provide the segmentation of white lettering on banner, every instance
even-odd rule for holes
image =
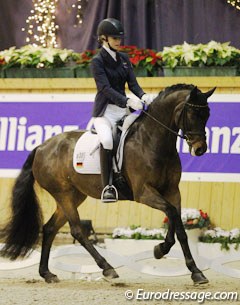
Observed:
[[[68,125],[64,126],[56,125],[33,125],[27,126],[28,120],[25,116],[19,118],[15,117],[0,117],[0,151],[32,151],[34,148],[53,136],[66,131],[76,130],[80,127],[76,125]],[[213,126],[210,128],[206,128],[206,132],[208,148],[207,153],[216,154],[220,153],[223,154],[240,154],[240,127],[232,127],[232,128],[225,126],[221,127]],[[189,147],[185,140],[178,139],[177,144],[177,150],[182,153],[189,153]]]
[[[6,151],[7,135],[7,130],[8,122],[8,118],[0,118],[0,125],[1,123],[0,128],[0,150],[4,151],[5,149]]]
[[[232,134],[234,135],[232,136],[237,136],[237,137],[231,147],[230,153],[233,154],[239,154],[240,152],[240,127],[234,127],[233,130]]]
[[[212,127],[211,130],[211,136],[212,140],[209,144],[211,154],[212,153],[216,153],[229,154],[227,153],[235,154],[239,154],[240,152],[240,127],[233,127],[232,131],[231,128],[227,127],[220,127],[222,128],[216,127]],[[221,149],[220,147],[221,144]]]
[[[40,145],[43,141],[43,133],[42,126],[36,125],[31,125],[33,126],[29,126],[28,129],[29,136],[27,138],[26,136],[25,145],[25,149],[29,151],[33,150],[36,146]]]
[[[61,133],[67,131],[75,130],[80,127],[76,125],[68,125],[64,126],[56,125],[47,125],[43,126],[39,125],[33,125],[27,126],[27,117],[20,117],[19,119],[15,117],[0,117],[0,151],[23,151],[25,150],[30,151],[43,142],[53,136]]]
[[[14,151],[15,149],[15,143],[17,127],[17,119],[12,117],[10,118],[9,119],[10,124],[9,127],[9,135],[8,140],[9,138],[8,147],[8,151]]]
[[[225,153],[229,153],[231,136],[231,132],[230,128],[226,127],[218,128],[220,127],[212,127],[211,130],[212,130],[212,134],[211,149],[210,148],[211,153],[219,153],[217,152]],[[220,152],[220,149],[220,142],[222,142],[222,148]]]
[[[24,146],[26,134],[26,130],[25,126],[27,123],[27,119],[25,117],[21,117],[19,120],[18,132],[19,132],[18,138],[18,142],[17,149],[18,151],[22,151],[24,150]]]

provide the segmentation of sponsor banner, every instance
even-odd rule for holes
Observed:
[[[240,123],[239,119],[240,111],[240,104],[235,102],[223,102],[210,103],[210,116],[206,130],[208,149],[204,155],[200,157],[192,157],[188,152],[188,146],[186,142],[182,140],[177,143],[181,158],[182,164],[182,171],[185,173],[184,178],[193,176],[197,177],[201,180],[199,173],[205,173],[205,180],[209,180],[211,176],[210,174],[215,174],[213,180],[216,181],[240,181]],[[240,101],[240,95],[239,97],[239,103]]]
[[[55,95],[47,95],[43,94],[33,95],[10,95],[0,96],[0,176],[15,176],[22,166],[29,152],[35,147],[51,137],[62,132],[77,129],[85,129],[91,117],[94,95],[79,95],[75,94]],[[240,164],[239,160],[240,152],[240,125],[239,121],[240,109],[240,95],[228,94],[219,95],[215,94],[210,99],[210,104],[211,114],[206,129],[208,146],[208,150],[206,154],[200,157],[193,157],[189,154],[187,142],[178,138],[177,145],[182,163],[183,172],[182,176],[183,180],[216,181],[240,181]]]

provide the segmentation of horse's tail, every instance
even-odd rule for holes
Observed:
[[[11,203],[12,213],[12,217],[6,227],[2,230],[1,235],[5,244],[0,253],[3,256],[14,260],[20,256],[23,257],[27,255],[31,251],[38,240],[40,230],[42,226],[42,217],[37,198],[34,189],[34,179],[32,171],[32,165],[35,157],[36,149],[34,149],[29,155],[25,162],[12,190],[12,199]]]

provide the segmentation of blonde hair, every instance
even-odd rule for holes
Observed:
[[[98,36],[98,43],[102,45],[105,40],[106,42],[106,36],[105,35],[102,35]]]

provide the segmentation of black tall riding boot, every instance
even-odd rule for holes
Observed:
[[[103,189],[101,199],[104,202],[113,202],[117,201],[117,192],[116,188],[112,185],[111,180],[110,182],[112,171],[112,150],[108,150],[103,148],[101,144],[100,151],[100,158],[101,170],[101,174]]]

